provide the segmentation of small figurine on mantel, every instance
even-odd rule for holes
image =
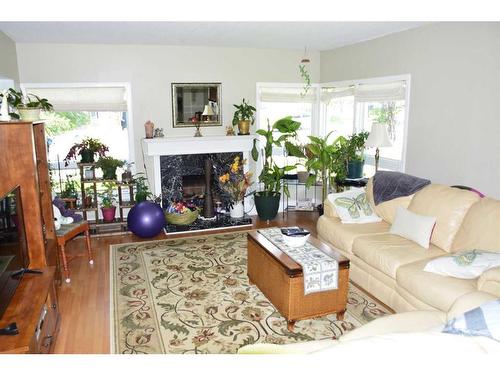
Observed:
[[[227,126],[226,129],[226,136],[234,136],[237,134],[235,134],[233,126]]]
[[[163,138],[164,136],[163,129],[161,128],[155,128],[154,131],[154,138]]]
[[[144,124],[145,130],[146,139],[147,138],[153,138],[154,134],[154,123],[149,120]]]

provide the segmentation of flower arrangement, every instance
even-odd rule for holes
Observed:
[[[236,156],[233,161],[230,167],[228,172],[224,174],[219,177],[219,182],[222,189],[228,193],[231,198],[233,202],[238,202],[243,200],[246,194],[247,190],[252,183],[251,178],[253,173],[249,172],[244,173],[243,168],[246,163],[246,159],[240,160],[240,156]]]
[[[79,143],[75,143],[70,149],[64,160],[66,167],[72,159],[76,159],[77,155],[81,155],[81,163],[93,163],[95,160],[95,154],[97,154],[101,157],[105,156],[106,152],[109,151],[108,146],[104,145],[100,140],[90,137],[86,137]]]

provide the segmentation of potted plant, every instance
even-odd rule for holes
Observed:
[[[103,171],[103,180],[116,180],[117,178],[116,171],[118,167],[123,167],[124,161],[111,157],[105,156],[101,156],[95,165]]]
[[[70,149],[64,160],[66,167],[72,159],[76,159],[77,155],[81,155],[81,163],[94,163],[96,154],[100,156],[100,157],[104,157],[107,151],[109,151],[108,146],[104,145],[100,140],[90,137],[86,137],[79,143],[75,143]]]
[[[347,177],[352,179],[361,178],[363,174],[363,170],[365,158],[364,153],[365,144],[369,134],[368,132],[359,132],[361,133],[354,134],[349,137],[347,145]]]
[[[115,201],[114,192],[115,184],[111,182],[106,182],[108,183],[103,183],[103,187],[106,189],[102,192],[98,194],[101,199],[101,209],[103,217],[103,222],[113,222],[115,218],[116,208],[114,204],[116,200]]]
[[[273,158],[273,146],[285,147],[288,155],[301,158],[305,157],[304,153],[295,145],[290,141],[297,138],[297,131],[300,127],[300,122],[295,121],[289,116],[276,121],[271,128],[268,119],[267,130],[261,129],[257,130],[257,134],[265,138],[266,142],[263,149],[261,151],[263,163],[262,171],[259,176],[259,182],[264,185],[264,189],[255,193],[254,196],[256,208],[259,216],[262,220],[270,220],[276,217],[279,207],[279,203],[281,195],[282,180],[286,172],[296,169],[295,165],[280,167],[276,164]],[[257,162],[259,155],[256,146],[256,142],[254,139],[254,146],[252,150],[252,157]],[[283,189],[284,194],[289,196],[289,192],[286,184]]]
[[[256,110],[253,106],[249,105],[243,98],[242,104],[238,105],[234,104],[234,107],[237,109],[234,114],[232,124],[234,126],[238,125],[238,131],[239,135],[246,135],[250,134],[250,126],[254,121],[254,114]]]
[[[252,184],[251,179],[252,173],[248,172],[244,173],[243,168],[246,162],[245,158],[241,161],[239,156],[236,156],[228,171],[219,177],[219,183],[222,189],[228,193],[231,199],[230,217],[235,218],[240,218],[244,216],[244,208],[243,203],[248,187]]]
[[[21,118],[21,120],[30,121],[36,121],[40,119],[40,111],[43,110],[48,112],[53,110],[53,106],[49,103],[47,99],[41,98],[37,95],[28,93],[24,94],[20,91],[10,88],[8,92],[8,96],[7,100],[10,105],[18,110],[19,115],[15,114],[9,114],[15,118]]]
[[[304,165],[309,173],[306,183],[306,187],[310,187],[319,180],[322,186],[322,203],[326,200],[328,192],[328,187],[334,185],[334,178],[341,179],[345,178],[346,170],[347,138],[340,136],[331,143],[328,140],[332,132],[323,138],[314,136],[309,136],[310,142],[307,146],[307,158]],[[322,204],[318,206],[320,213],[322,212]]]
[[[91,208],[92,206],[93,200],[93,196],[94,192],[92,187],[89,187],[85,188],[85,196],[83,200],[83,206],[86,208]]]
[[[143,173],[138,173],[134,176],[134,180],[136,188],[135,201],[137,203],[148,200],[149,198],[153,198],[153,194],[149,191],[149,188],[147,184],[147,178],[143,176],[142,177]]]

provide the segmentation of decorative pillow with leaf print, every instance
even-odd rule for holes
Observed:
[[[500,252],[493,252],[474,249],[463,251],[447,256],[440,257],[432,260],[425,266],[424,271],[435,273],[441,275],[464,279],[474,279],[478,277],[484,272],[491,268],[498,267],[500,266]]]
[[[328,194],[328,199],[334,206],[342,222],[346,224],[380,222],[382,219],[376,215],[368,200],[364,189],[355,188],[341,193]]]

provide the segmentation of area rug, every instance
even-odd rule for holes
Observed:
[[[347,312],[343,321],[337,321],[335,314],[319,318],[296,322],[294,332],[288,331],[286,321],[256,286],[251,286],[247,278],[246,237],[245,233],[232,233],[182,239],[111,245],[111,306],[112,352],[127,354],[163,353],[182,354],[236,353],[241,346],[256,343],[274,343],[281,344],[337,338],[343,334],[376,318],[390,313],[386,308],[351,283],[349,288]]]

